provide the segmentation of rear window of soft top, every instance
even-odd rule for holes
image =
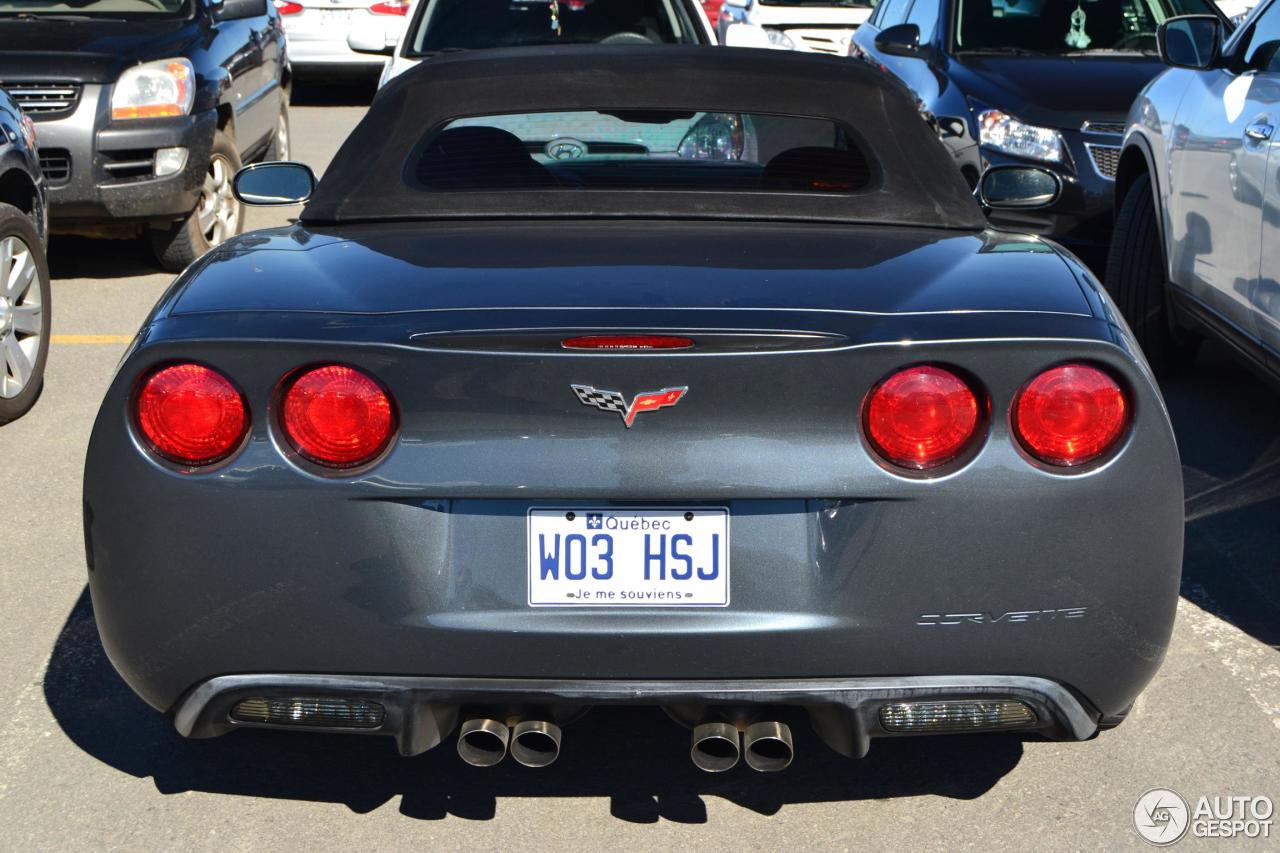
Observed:
[[[526,190],[618,190],[792,192],[848,194],[866,192],[876,186],[876,165],[856,132],[829,119],[719,111],[578,111],[477,116],[452,120],[428,133],[414,150],[406,171],[406,181],[416,189],[432,192]]]

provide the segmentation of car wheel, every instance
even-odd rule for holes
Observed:
[[[1198,337],[1177,328],[1170,313],[1164,251],[1157,224],[1150,177],[1144,173],[1132,184],[1119,209],[1106,267],[1106,285],[1156,374],[1167,375],[1189,368],[1201,341]]]
[[[41,391],[50,335],[50,285],[48,268],[41,241],[33,223],[26,215],[11,205],[0,203],[0,425],[20,417],[33,406]]]
[[[153,250],[160,265],[170,272],[180,271],[213,247],[243,230],[244,207],[232,194],[232,179],[241,166],[241,160],[233,138],[223,130],[215,134],[210,159],[196,209],[184,219],[163,230],[152,230],[150,234]]]
[[[270,161],[281,161],[288,160],[290,156],[289,117],[287,103],[282,101],[274,135],[263,160]]]

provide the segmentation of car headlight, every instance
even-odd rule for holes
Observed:
[[[794,42],[786,32],[780,29],[766,28],[765,32],[770,45],[773,48],[779,49],[794,50],[796,46]]]
[[[1021,122],[998,110],[989,109],[978,113],[979,143],[1001,152],[1026,158],[1050,162],[1061,162],[1063,158],[1063,148],[1061,136],[1057,130],[1035,126]]]
[[[193,105],[195,77],[192,63],[182,57],[140,64],[125,70],[115,85],[111,99],[112,117],[116,120],[188,115]]]
[[[739,160],[743,155],[746,137],[743,119],[740,115],[725,113],[707,113],[687,132],[677,148],[677,154],[680,158],[702,160]]]

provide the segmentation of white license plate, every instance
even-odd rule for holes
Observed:
[[[352,9],[311,9],[307,10],[319,13],[320,22],[327,25],[344,25],[352,21],[355,15],[358,10]]]
[[[529,510],[527,524],[528,546],[528,602],[530,606],[727,606],[729,602],[729,511],[724,508],[542,508]]]

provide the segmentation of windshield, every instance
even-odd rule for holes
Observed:
[[[871,189],[874,173],[869,159],[851,133],[829,119],[703,111],[645,111],[582,111],[505,114],[456,119],[424,137],[412,156],[405,176],[416,189],[434,191],[560,189],[801,192],[848,194]]]
[[[687,15],[682,11],[681,0],[430,0],[425,12],[416,19],[417,28],[410,38],[411,52],[420,54],[452,48],[473,49],[554,44],[589,43],[622,44],[697,43],[698,38]]]
[[[1017,53],[1156,52],[1156,31],[1160,23],[1173,16],[1188,14],[1214,14],[1209,0],[960,0],[955,33],[956,50]]]
[[[138,16],[172,16],[184,14],[188,7],[188,0],[0,0],[0,17],[19,16],[43,16],[65,18],[88,17],[127,18]]]

